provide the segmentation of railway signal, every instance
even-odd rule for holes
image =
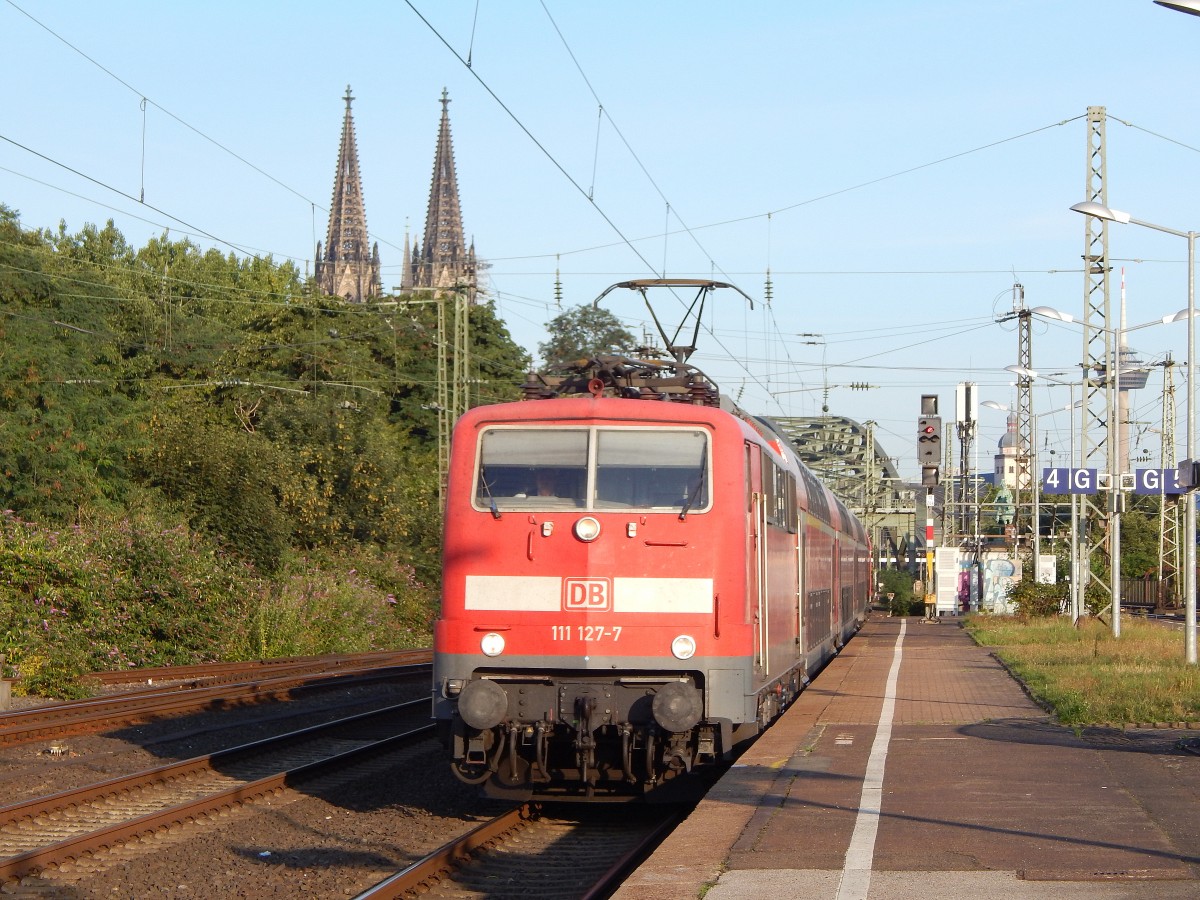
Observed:
[[[941,445],[942,421],[939,416],[921,416],[918,421],[917,444],[917,452],[918,462],[923,466],[939,467],[941,459]]]
[[[938,413],[938,395],[922,395],[917,434],[917,459],[921,467],[921,485],[931,489],[937,486],[939,479],[939,468],[941,464],[941,451],[942,421]]]
[[[926,620],[936,620],[936,580],[934,568],[934,497],[939,478],[939,469],[941,462],[942,419],[938,414],[938,395],[922,394],[917,431],[917,456],[921,469],[921,485],[925,489],[926,521],[925,552],[926,558],[925,570],[927,589],[924,597]]]

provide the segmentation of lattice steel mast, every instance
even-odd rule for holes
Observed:
[[[1180,607],[1181,593],[1178,576],[1181,569],[1180,522],[1180,496],[1163,493],[1160,497],[1160,546],[1158,574],[1161,592],[1160,601],[1174,608]],[[1177,464],[1175,447],[1176,415],[1173,369],[1175,364],[1169,353],[1163,364],[1162,429],[1160,451],[1160,467],[1165,470],[1175,469]]]
[[[1115,350],[1111,317],[1108,236],[1108,222],[1097,217],[1085,215],[1085,242],[1083,260],[1084,282],[1083,350],[1082,369],[1083,395],[1080,430],[1080,468],[1095,468],[1113,475],[1118,469],[1116,445],[1109,422],[1116,412],[1116,385],[1110,376],[1110,364]],[[1077,569],[1081,601],[1085,598],[1094,558],[1101,558],[1113,574],[1120,571],[1112,565],[1119,552],[1119,491],[1109,491],[1091,495],[1082,495],[1079,542],[1081,561]],[[1107,207],[1105,132],[1106,114],[1104,107],[1089,107],[1087,113],[1088,124],[1085,198]],[[1095,579],[1107,595],[1108,607],[1120,592],[1114,576],[1107,585],[1101,579]]]
[[[1032,472],[1033,437],[1032,390],[1033,379],[1031,335],[1031,312],[1025,305],[1023,284],[1015,283],[1013,287],[1013,311],[1018,321],[1018,367],[1016,423],[1016,472],[1015,487],[1017,494],[1014,521],[1015,542],[1019,542],[1032,521],[1033,529],[1038,527],[1031,514],[1029,505],[1021,501],[1021,492],[1027,492],[1031,505],[1036,473]],[[1032,540],[1033,533],[1030,529],[1029,534]]]

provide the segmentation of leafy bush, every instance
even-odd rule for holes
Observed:
[[[167,525],[145,511],[126,518],[107,516],[60,531],[24,522],[7,512],[0,516],[0,647],[21,679],[18,690],[64,697],[79,692],[71,681],[86,672],[135,666],[194,663],[215,659],[221,636],[238,605],[238,585],[242,578],[241,564],[208,548],[202,539],[182,525]]]
[[[1008,588],[1008,596],[1016,609],[1017,615],[1025,619],[1047,617],[1070,611],[1070,581],[1060,581],[1054,584],[1035,583],[1032,579],[1025,577]],[[1088,583],[1084,599],[1085,614],[1096,615],[1108,604],[1108,593],[1097,578],[1093,577]]]
[[[239,630],[225,649],[230,658],[265,658],[428,646],[430,641],[434,607],[430,590],[418,582],[411,567],[390,561],[377,554],[355,557],[344,555],[320,561],[309,559],[297,561],[283,577],[262,585],[249,611],[245,628]]]
[[[924,613],[924,603],[923,598],[914,598],[912,593],[913,583],[913,578],[907,573],[897,569],[887,569],[879,573],[878,580],[880,593],[884,601],[888,603],[890,614],[898,616],[903,616]],[[889,602],[887,594],[895,594]]]
[[[1008,587],[1009,600],[1015,607],[1018,615],[1024,618],[1032,618],[1054,616],[1063,611],[1069,602],[1068,595],[1069,584],[1064,582],[1052,584],[1039,583],[1028,577],[1024,577]]]
[[[285,575],[265,579],[238,557],[220,551],[200,534],[145,509],[129,516],[98,516],[86,525],[56,530],[18,520],[10,511],[0,514],[0,647],[18,680],[16,692],[59,697],[81,696],[80,677],[90,672],[131,667],[188,664],[217,660],[428,646],[436,593],[418,580],[413,569],[379,550],[362,549],[293,561]]]

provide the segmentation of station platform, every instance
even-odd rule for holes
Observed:
[[[890,618],[877,613],[765,734],[742,756],[683,824],[613,895],[620,900],[760,900],[838,900],[1114,898],[1200,898],[1200,757],[1189,751],[1200,731],[1183,729],[1087,729],[1078,734],[1053,722],[985,648],[977,646],[955,618],[928,624],[917,618]]]

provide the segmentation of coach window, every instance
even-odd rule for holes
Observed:
[[[494,428],[483,433],[480,446],[480,462],[476,480],[475,505],[482,510],[494,507],[499,511],[578,508],[584,505],[586,493],[589,432],[583,429]]]
[[[798,529],[798,515],[797,498],[798,486],[794,475],[790,472],[784,472],[784,497],[783,524],[790,533],[796,533]]]
[[[594,507],[598,509],[633,508],[691,513],[703,511],[710,505],[708,433],[699,429],[631,429],[602,429],[597,432],[596,474]]]
[[[763,478],[763,488],[765,508],[769,523],[793,533],[797,531],[797,512],[796,497],[797,487],[794,475],[781,467],[764,455]]]

